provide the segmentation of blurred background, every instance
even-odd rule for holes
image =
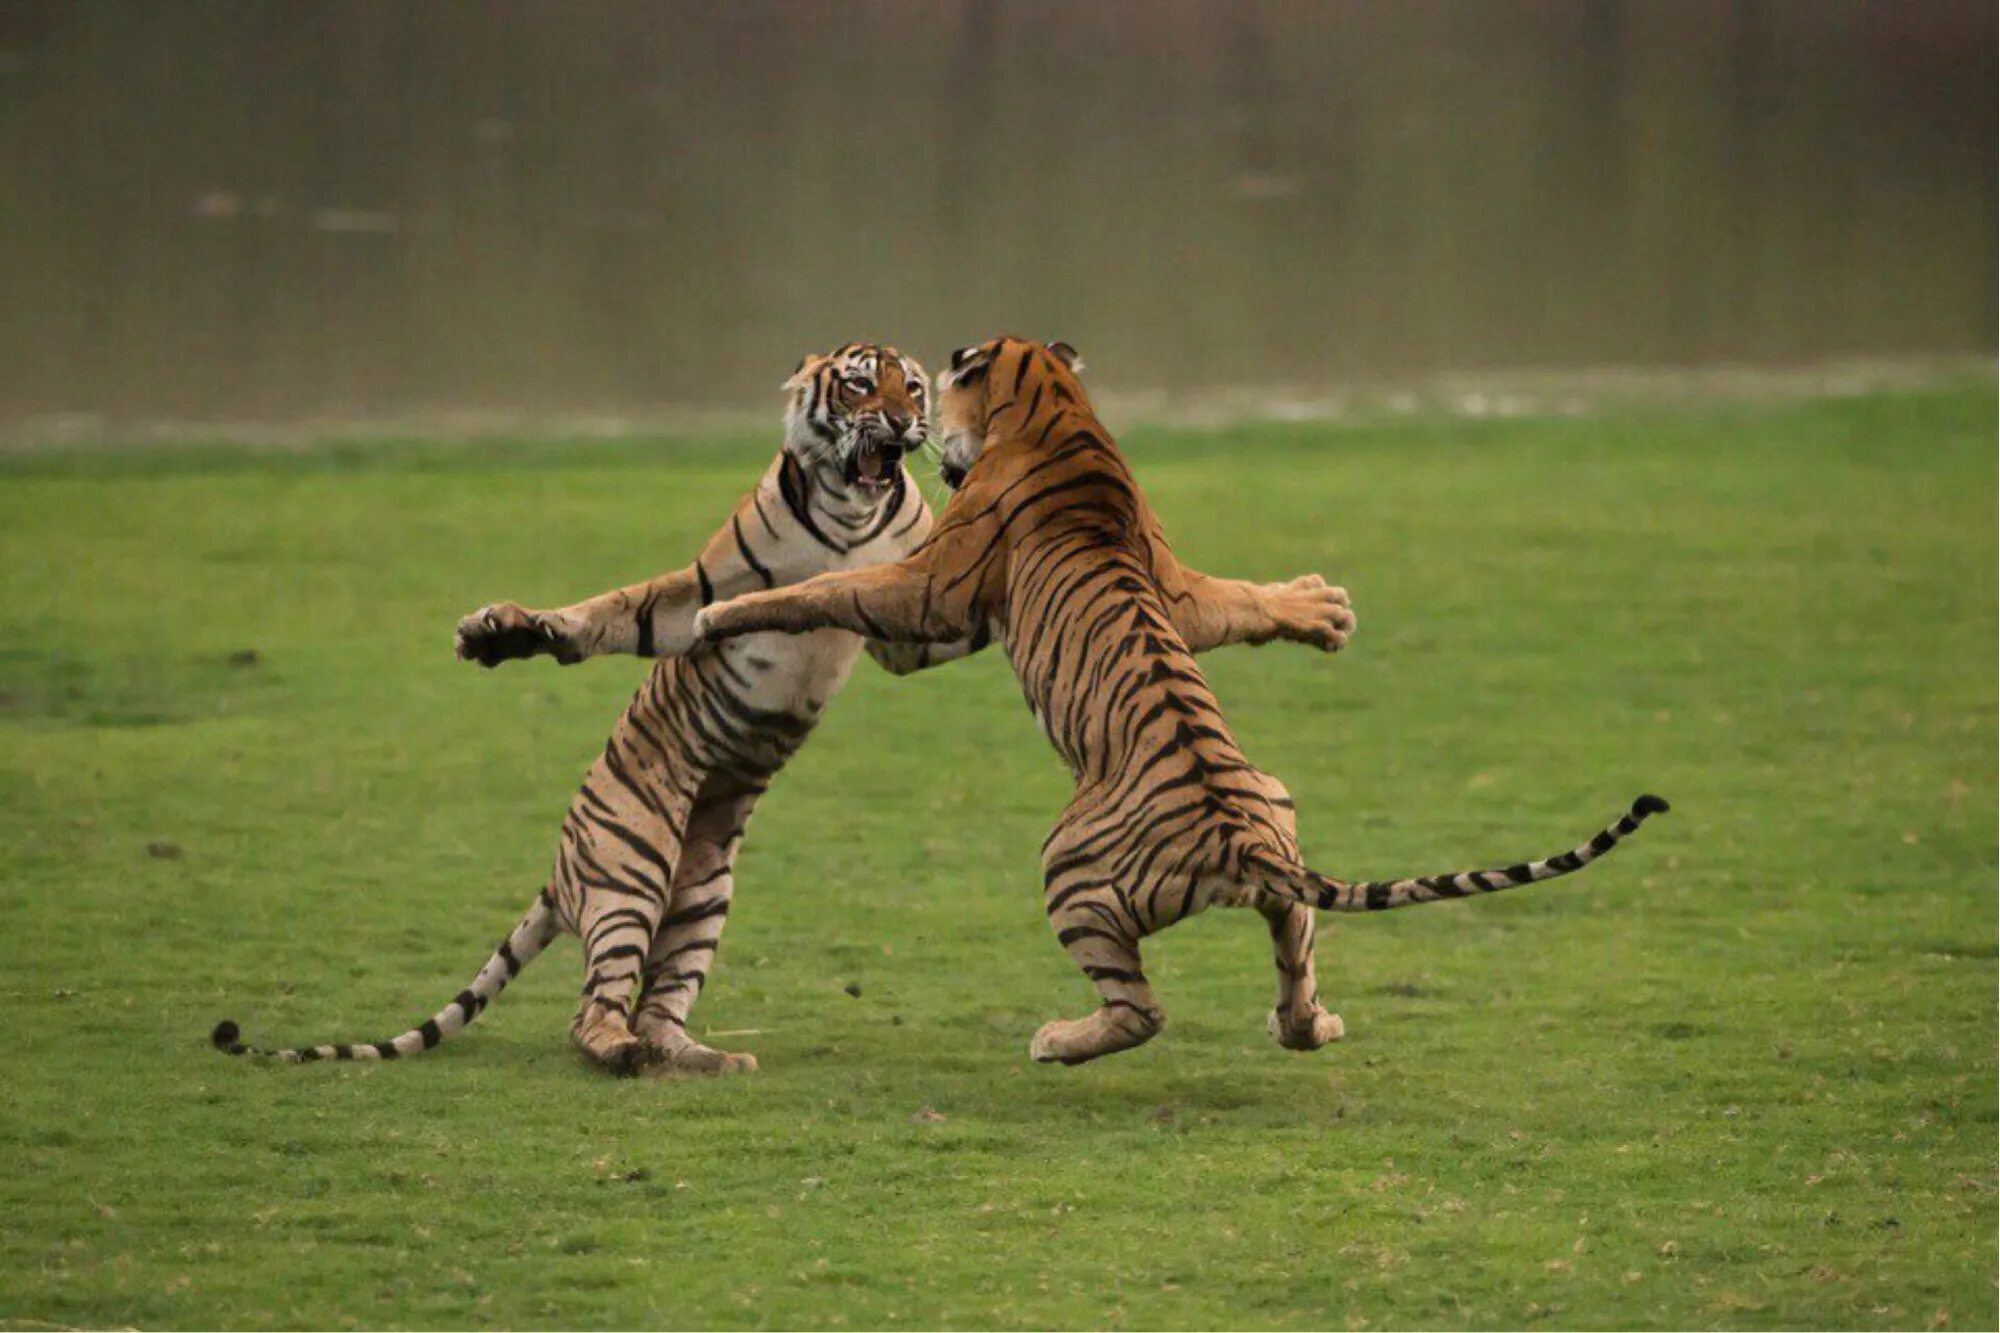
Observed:
[[[0,27],[0,434],[119,438],[174,424],[479,420],[517,425],[635,421],[674,408],[766,410],[799,353],[854,338],[885,338],[926,359],[1000,330],[1071,339],[1105,386],[1186,394],[1272,385],[1299,391],[1444,373],[1586,367],[1794,366],[1834,357],[1991,353],[1995,318],[1995,10],[1990,0],[1762,0],[1236,3],[914,0],[892,3],[94,3],[6,0]]]

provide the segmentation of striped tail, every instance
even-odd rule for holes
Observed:
[[[281,1049],[265,1049],[241,1043],[238,1023],[225,1019],[216,1025],[211,1035],[212,1045],[229,1055],[245,1055],[291,1063],[325,1060],[387,1060],[428,1050],[469,1024],[513,978],[558,935],[560,929],[548,894],[544,891],[507,939],[498,946],[467,989],[431,1018],[391,1040],[353,1044],[344,1043]]]
[[[1628,813],[1579,846],[1546,859],[1499,868],[1389,881],[1352,882],[1334,879],[1260,849],[1247,858],[1250,866],[1271,876],[1259,883],[1268,892],[1324,910],[1351,912],[1384,910],[1444,899],[1457,899],[1495,892],[1570,874],[1598,859],[1634,832],[1647,817],[1670,810],[1666,800],[1651,794],[1639,796]]]

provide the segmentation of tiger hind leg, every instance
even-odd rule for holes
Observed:
[[[668,905],[685,836],[691,796],[662,780],[638,788],[626,773],[647,771],[629,754],[632,744],[621,726],[586,779],[565,821],[554,886],[560,902],[574,904],[576,927],[583,944],[586,962],[582,1001],[571,1027],[573,1043],[590,1062],[617,1074],[633,1073],[645,1058],[645,1046],[632,1027],[634,995]]]
[[[581,932],[586,950],[586,980],[580,1005],[571,1025],[572,1041],[587,1060],[615,1074],[634,1072],[645,1054],[643,1043],[633,1029],[631,1017],[632,995],[660,919],[660,906],[655,902],[621,897],[587,915]]]
[[[1291,1050],[1310,1051],[1342,1038],[1345,1027],[1340,1016],[1325,1009],[1318,1001],[1314,957],[1315,916],[1311,908],[1302,904],[1287,904],[1268,899],[1257,904],[1269,927],[1277,976],[1277,999],[1267,1018],[1267,1028],[1280,1045]]]
[[[1153,1038],[1165,1026],[1165,1014],[1142,971],[1138,947],[1139,930],[1129,908],[1113,890],[1073,882],[1090,878],[1088,866],[1051,879],[1047,898],[1049,918],[1059,942],[1100,993],[1099,1009],[1081,1019],[1052,1021],[1041,1026],[1030,1043],[1030,1055],[1035,1061],[1076,1064],[1137,1046]]]
[[[1277,998],[1267,1018],[1267,1030],[1286,1050],[1313,1051],[1344,1036],[1344,1025],[1339,1015],[1326,1010],[1318,1001],[1314,952],[1316,921],[1314,910],[1304,904],[1286,904],[1261,894],[1254,899],[1269,928],[1277,977]],[[1274,778],[1262,774],[1259,789],[1264,803],[1260,821],[1296,858],[1297,854],[1295,809],[1288,791]]]
[[[733,893],[733,861],[759,791],[739,791],[729,795],[698,800],[691,815],[684,851],[666,914],[654,936],[645,969],[633,1028],[645,1047],[644,1062],[652,1070],[697,1073],[750,1073],[759,1067],[753,1054],[716,1050],[692,1038],[687,1031],[687,1017],[713,963]]]

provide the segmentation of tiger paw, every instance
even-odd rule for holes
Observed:
[[[691,626],[694,638],[698,641],[712,642],[736,636],[746,632],[745,623],[755,611],[742,605],[742,598],[735,601],[712,604],[697,611]]]
[[[754,633],[774,631],[795,633],[811,626],[798,625],[799,606],[784,600],[784,593],[753,593],[727,601],[714,603],[700,609],[693,618],[691,628],[695,640],[712,642]]]
[[[1267,585],[1272,614],[1279,624],[1281,637],[1334,653],[1344,647],[1356,628],[1357,622],[1345,588],[1327,584],[1319,574],[1307,574],[1284,584]]]
[[[1031,1040],[1029,1054],[1036,1062],[1074,1065],[1144,1044],[1165,1026],[1165,1014],[1156,1008],[1122,1004],[1103,1007],[1082,1019],[1072,1020],[1054,1020],[1043,1025]]]
[[[1056,1020],[1045,1024],[1037,1030],[1030,1042],[1029,1050],[1030,1058],[1039,1063],[1074,1063],[1075,1059],[1070,1053],[1075,1043],[1075,1029],[1081,1026],[1080,1022],[1069,1020]]]
[[[607,1072],[620,1076],[633,1074],[644,1061],[647,1052],[645,1046],[630,1030],[621,1016],[607,1010],[592,1014],[587,1020],[581,1018],[572,1024],[572,1041],[586,1059]]]
[[[581,660],[582,654],[572,647],[568,629],[554,613],[533,612],[512,603],[491,604],[461,619],[456,626],[455,651],[459,660],[471,660],[490,668],[503,661],[545,654],[555,657],[559,663],[568,664]]]
[[[650,1044],[646,1045],[643,1066],[648,1075],[684,1074],[722,1075],[755,1073],[759,1069],[756,1056],[743,1052],[724,1052],[688,1040],[684,1045],[669,1046]]]
[[[1344,1035],[1344,1023],[1339,1015],[1314,1004],[1305,1015],[1282,1015],[1275,1009],[1267,1015],[1267,1029],[1280,1045],[1291,1050],[1310,1051],[1342,1039]]]

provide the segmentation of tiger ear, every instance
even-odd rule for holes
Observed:
[[[1052,354],[1073,374],[1081,373],[1084,368],[1084,363],[1075,348],[1066,342],[1057,341],[1046,344],[1047,350]]]
[[[983,376],[990,364],[991,352],[987,345],[982,344],[959,348],[951,354],[947,370],[938,376],[940,389],[971,383]]]
[[[807,386],[820,366],[829,359],[821,355],[808,354],[801,357],[792,375],[782,386],[784,391],[791,392],[799,390]]]

